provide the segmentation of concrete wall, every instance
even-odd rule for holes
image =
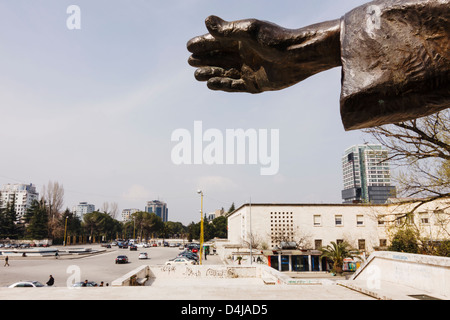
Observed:
[[[422,290],[426,293],[437,294],[445,297],[450,298],[450,258],[393,252],[382,251],[375,252],[370,256],[365,264],[353,275],[352,280],[365,280],[373,286],[381,285],[381,281],[386,281],[397,284],[403,285]]]
[[[190,266],[182,265],[170,266],[162,265],[160,266],[142,266],[111,282],[113,286],[130,286],[132,277],[139,279],[145,278],[172,279],[194,279],[208,278],[213,279],[236,278],[258,278],[266,283],[283,285],[302,284],[322,284],[328,280],[302,279],[293,279],[285,274],[265,265],[245,266],[206,265],[196,265]]]
[[[137,279],[148,278],[150,273],[150,269],[149,266],[143,265],[133,270],[121,277],[113,281],[112,281],[111,285],[114,286],[130,286],[131,284],[131,279],[132,277],[136,277]]]
[[[259,277],[259,270],[255,267],[231,267],[223,265],[193,265],[189,266],[183,265],[164,265],[160,266],[150,266],[149,278],[198,278],[202,277],[209,278],[250,278]]]

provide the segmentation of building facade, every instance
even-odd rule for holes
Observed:
[[[161,218],[163,222],[167,222],[168,220],[168,208],[166,203],[158,200],[154,200],[152,201],[147,201],[147,203],[145,207],[145,211],[150,213],[154,213],[159,217]]]
[[[82,221],[85,214],[94,212],[95,210],[95,205],[91,204],[89,204],[86,202],[80,202],[78,205],[74,206],[72,210],[74,214],[80,218]]]
[[[1,206],[6,207],[8,203],[14,203],[15,209],[18,219],[23,218],[27,210],[31,205],[34,200],[39,201],[39,194],[36,190],[36,187],[32,184],[7,184],[2,186],[1,193]]]
[[[342,191],[342,198],[344,203],[364,203],[381,204],[386,203],[388,198],[392,198],[396,196],[396,188],[391,185],[390,166],[387,160],[389,152],[380,145],[362,144],[364,145],[356,145],[351,147],[346,150],[342,158],[343,180],[344,187]]]
[[[380,205],[358,204],[259,204],[243,205],[233,212],[228,218],[228,245],[243,248],[258,248],[258,252],[262,251],[268,264],[282,271],[322,271],[327,270],[326,264],[320,257],[321,253],[320,249],[334,242],[338,243],[345,241],[353,248],[365,254],[369,254],[376,250],[386,249],[390,244],[390,240],[398,228],[408,223],[420,232],[422,239],[431,239],[435,241],[449,239],[450,229],[450,208],[448,204],[436,201],[420,206],[413,215],[405,216],[418,203],[414,202],[402,203],[392,203]]]
[[[140,211],[139,209],[133,208],[131,209],[123,209],[122,212],[122,221],[126,222],[131,220],[131,216],[132,214]]]

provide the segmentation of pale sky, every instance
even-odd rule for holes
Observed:
[[[340,17],[353,8],[366,2],[353,0],[267,1],[234,0],[222,1],[198,0],[158,1],[154,0],[16,0],[0,2],[0,126],[1,134],[0,183],[34,183],[39,191],[50,181],[57,181],[65,188],[65,207],[71,208],[79,202],[86,201],[100,208],[104,202],[117,202],[120,210],[128,208],[144,209],[147,200],[159,199],[168,203],[169,219],[187,224],[199,221],[200,199],[197,189],[204,191],[204,212],[210,212],[223,207],[227,210],[233,201],[237,207],[247,202],[300,203],[341,203],[342,176],[341,157],[348,146],[365,142],[370,138],[359,131],[344,132],[339,111],[340,67],[316,75],[288,89],[258,95],[215,92],[193,78],[194,69],[188,65],[187,41],[192,37],[206,33],[204,19],[211,14],[230,20],[253,18],[270,21],[288,28],[297,28]],[[260,176],[260,165],[182,165],[174,165],[170,154],[176,143],[170,140],[172,133],[179,127],[194,132],[194,121],[202,121],[203,131],[212,128],[224,133],[228,129],[279,129],[279,174],[268,176]],[[73,4],[80,6],[81,30],[69,30],[66,25],[68,7]]]

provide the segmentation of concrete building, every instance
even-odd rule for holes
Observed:
[[[75,215],[77,216],[82,220],[84,215],[88,213],[91,213],[95,211],[95,205],[91,204],[88,204],[87,202],[80,202],[78,205],[74,206],[72,210]]]
[[[145,211],[150,213],[154,213],[159,217],[161,218],[163,222],[167,222],[168,220],[168,211],[167,204],[164,202],[158,200],[155,200],[151,201],[147,201],[147,205],[145,207]]]
[[[132,214],[140,211],[139,209],[133,208],[131,209],[123,209],[122,212],[122,221],[126,222],[131,220],[131,216]]]
[[[328,245],[332,242],[346,241],[354,248],[365,254],[369,254],[374,251],[387,248],[393,235],[399,227],[407,223],[420,232],[422,238],[436,241],[449,239],[450,225],[450,209],[447,202],[436,201],[420,206],[413,215],[404,216],[413,209],[417,202],[382,204],[384,205],[354,204],[259,204],[243,205],[233,212],[228,218],[228,246],[236,251],[238,247],[242,255],[242,248],[258,247],[257,252],[263,252],[266,262],[280,271],[324,271],[327,267],[324,261],[320,260],[321,248]]]
[[[39,194],[36,190],[36,187],[32,184],[7,184],[2,186],[1,193],[1,205],[3,208],[7,206],[8,203],[14,203],[16,213],[19,220],[25,215],[26,211],[31,205],[34,200],[39,200]]]
[[[347,149],[342,159],[343,179],[344,187],[342,191],[342,198],[345,203],[356,203],[360,202],[365,203],[381,204],[385,203],[388,198],[396,197],[396,188],[391,185],[389,163],[386,159],[388,158],[388,151],[384,149],[381,145],[362,144],[353,146]]]
[[[206,219],[209,221],[215,220],[214,219],[225,215],[224,209],[222,208],[223,209],[218,209],[212,212],[206,214]]]

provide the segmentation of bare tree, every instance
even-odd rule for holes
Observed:
[[[102,206],[102,207],[101,211],[109,215],[112,218],[116,220],[119,212],[118,206],[118,203],[114,202],[110,203],[106,202],[104,202]]]
[[[42,191],[42,197],[45,202],[47,210],[48,216],[48,221],[49,234],[54,237],[59,237],[62,233],[62,227],[60,218],[64,203],[64,189],[63,185],[56,182],[49,181],[46,187],[44,184]]]
[[[413,212],[424,204],[439,199],[450,198],[450,113],[448,109],[429,116],[405,122],[367,129],[364,131],[389,150],[390,156],[386,160],[397,167],[398,173],[393,179],[397,185],[399,194],[405,197],[416,198],[417,204],[406,215]]]

